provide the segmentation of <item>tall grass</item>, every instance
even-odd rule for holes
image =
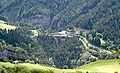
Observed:
[[[49,70],[44,70],[40,68],[39,69],[37,68],[29,68],[29,67],[17,64],[13,66],[11,66],[13,65],[9,66],[6,64],[2,65],[0,67],[0,73],[55,73],[53,71],[48,69]]]

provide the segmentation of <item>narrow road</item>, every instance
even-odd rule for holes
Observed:
[[[72,35],[72,36],[65,34],[62,35],[58,34],[51,34],[48,36],[61,37],[75,37],[75,36],[79,37],[79,39],[83,44],[85,48],[86,49],[90,49],[91,47],[94,48],[100,48],[96,46],[89,43],[87,39],[85,37],[78,35]]]
[[[89,49],[90,47],[96,48],[97,47],[91,44],[87,41],[87,39],[84,37],[83,36],[80,36],[79,40],[82,42],[86,49]],[[98,48],[98,47],[97,48]]]

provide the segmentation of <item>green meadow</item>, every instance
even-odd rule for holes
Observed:
[[[120,71],[120,60],[100,60],[102,61],[97,61],[87,65],[79,67],[80,68],[70,69],[61,69],[50,67],[44,66],[37,64],[22,63],[18,64],[14,64],[2,62],[0,62],[0,72],[3,73],[87,73],[85,72],[92,73],[119,73]]]

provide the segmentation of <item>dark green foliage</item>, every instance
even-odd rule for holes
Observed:
[[[45,53],[36,41],[32,38],[31,37],[28,33],[29,30],[30,33],[31,29],[27,30],[29,29],[26,29],[26,31],[21,28],[19,30],[19,28],[15,30],[11,30],[7,32],[5,31],[7,30],[0,30],[0,40],[1,38],[0,45],[0,50],[1,48],[0,53],[0,61],[8,61],[12,62],[10,61],[20,60],[24,62],[26,61],[24,60],[31,59],[29,60],[34,60],[35,62],[45,64],[50,62],[47,60],[47,57]]]
[[[42,24],[42,26],[48,27],[44,25],[48,24],[47,25],[51,22],[48,22],[52,19],[53,19],[54,15],[55,15],[60,11],[61,11],[66,8],[66,6],[73,0],[65,0],[67,1],[63,0],[62,1],[60,0],[36,0],[32,1],[26,0],[5,0],[7,1],[3,1],[3,4],[7,4],[5,6],[3,5],[2,6],[0,9],[0,15],[8,17],[8,20],[11,21],[15,21],[15,22],[17,21],[26,22],[30,24],[32,24],[36,26],[36,24],[39,28]],[[1,6],[2,1],[0,4]],[[41,21],[44,20],[46,21]],[[50,17],[51,19],[49,19]],[[34,21],[35,19],[35,23]]]
[[[67,68],[73,68],[81,65],[88,64],[88,63],[96,61],[96,58],[103,59],[114,59],[118,57],[120,56],[115,54],[113,55],[111,55],[103,53],[99,53],[99,48],[94,48],[92,47],[88,50],[87,51],[83,45],[83,43],[79,40],[79,36],[73,37],[62,37],[46,36],[44,31],[41,36],[39,33],[39,36],[31,39],[30,30],[34,29],[32,28],[28,28],[28,30],[26,26],[25,28],[21,27],[23,28],[18,28],[15,30],[11,30],[7,32],[5,31],[7,30],[0,30],[0,49],[1,47],[0,54],[0,61],[9,62],[7,61],[12,62],[16,60],[19,60],[23,62],[30,63],[36,63],[48,65],[52,66],[66,69]],[[96,42],[93,42],[95,37],[99,39],[103,37],[99,36],[98,37],[98,33],[94,32],[96,34],[94,34],[90,32],[83,32],[86,33],[85,36],[87,39],[87,36],[91,34],[92,35],[92,39],[90,41],[88,37],[89,42],[98,46],[101,48],[101,46],[99,42],[98,44],[99,40],[96,40]],[[105,48],[106,50],[110,50],[109,48]],[[108,44],[106,47],[110,47]],[[92,56],[96,57],[94,58],[90,57]],[[83,35],[85,35],[84,34],[80,34]],[[97,43],[98,45],[96,45]]]
[[[80,55],[82,52],[83,51],[82,48],[77,47],[79,48],[75,47],[77,46],[80,46],[81,45],[81,41],[78,40],[78,37],[68,38],[67,37],[65,38],[56,37],[48,36],[42,36],[38,37],[38,39],[39,43],[43,46],[45,51],[50,58],[52,57],[54,64],[58,67],[62,68],[62,67],[64,68],[73,67],[77,65],[77,61],[80,57]],[[74,60],[74,65],[73,63]]]
[[[8,73],[7,70],[4,69],[0,72],[3,73]]]
[[[120,10],[119,6],[120,2],[119,0],[107,0],[109,1],[101,0],[73,0],[36,0],[32,1],[26,0],[5,0],[0,3],[0,15],[9,21],[20,22],[24,22],[29,24],[33,24],[35,26],[47,28],[49,28],[52,30],[61,30],[66,28],[77,27],[84,29],[91,30],[95,30],[100,33],[104,34],[108,38],[113,41],[115,41],[115,44],[120,44],[120,38],[119,40],[120,34],[120,19]]]
[[[75,27],[79,27],[83,29],[91,30],[91,29],[95,30],[100,33],[104,34],[108,39],[113,40],[116,44],[120,44],[120,38],[119,40],[120,36],[120,27],[119,23],[120,24],[119,20],[120,18],[120,14],[119,10],[120,10],[119,6],[120,2],[119,0],[113,1],[115,0],[107,0],[109,1],[101,0],[86,0],[88,1],[84,0],[82,1],[80,0],[74,0],[76,1],[72,1],[72,3],[63,11],[56,15],[54,20],[52,21],[53,23],[52,25],[53,27],[56,26],[55,29],[59,29],[58,30],[62,28],[63,29],[68,28],[72,26]]]
[[[5,31],[1,31],[0,34],[0,39],[2,39],[9,43],[10,44],[16,45],[19,44],[24,44],[24,43],[28,45],[30,42],[33,42],[31,38],[23,35],[25,35],[26,34],[21,31],[22,30],[17,29],[19,30],[14,30],[16,31],[13,30],[6,32],[5,33],[6,29]],[[14,37],[14,35],[15,35],[15,36]],[[27,39],[27,40],[26,41],[26,39]]]
[[[17,26],[22,27],[15,30],[11,30],[7,32],[5,31],[7,30],[0,30],[0,50],[0,61],[7,61],[20,60],[24,61],[26,60],[35,61],[35,63],[54,65],[57,67],[62,68],[72,68],[81,65],[87,64],[91,62],[97,60],[92,58],[88,59],[91,55],[94,56],[99,59],[111,59],[120,58],[119,53],[118,53],[114,55],[109,55],[101,53],[99,53],[99,49],[103,49],[111,51],[112,50],[119,52],[120,44],[120,1],[118,0],[2,0],[0,3],[0,20],[3,20],[8,21],[8,24],[13,25],[12,22]],[[67,37],[63,38],[59,37],[45,36],[51,32],[58,31],[65,29],[68,29],[68,28],[72,29],[77,28],[85,30],[86,31],[81,32],[81,35],[85,37],[89,42],[91,44],[99,48],[90,47],[90,50],[85,50],[85,48],[81,41],[80,42],[79,37],[73,37],[71,38]],[[43,31],[39,35],[39,37],[31,38],[31,35],[30,30],[35,29],[37,29],[32,26],[37,26],[39,31],[40,26]],[[105,40],[105,44],[101,44],[101,39]],[[47,31],[43,29],[46,27]],[[35,72],[39,72],[37,71],[35,70]]]
[[[79,39],[78,41],[79,37],[62,37],[64,38],[60,37],[44,36],[40,36],[38,37],[38,41],[42,46],[43,48],[44,46],[44,50],[49,57],[54,63],[51,62],[51,64],[53,64],[57,66],[55,67],[64,68],[71,68],[76,67],[80,65],[88,64],[88,63],[96,61],[96,59],[97,58],[99,59],[112,59],[118,57],[115,55],[111,55],[103,53],[99,53],[99,50],[101,49],[97,48],[92,48],[91,46],[91,49],[87,50],[86,51],[82,45],[82,43]],[[100,43],[96,42],[95,43],[100,45]],[[95,58],[92,58],[91,55],[95,57],[97,57]]]

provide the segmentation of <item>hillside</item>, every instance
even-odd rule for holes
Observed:
[[[31,61],[35,63],[48,65],[51,66],[58,68],[66,69],[67,68],[76,68],[80,66],[85,65],[98,60],[104,60],[119,59],[120,57],[120,0],[0,0],[0,54],[0,61],[5,62],[12,62],[18,60],[21,62]]]
[[[10,21],[13,22],[19,21],[34,25],[38,27],[45,27],[49,28],[46,26],[50,26],[50,22],[54,15],[56,15],[58,12],[63,10],[72,0],[61,0],[63,1],[59,0],[36,0],[32,1],[26,0],[5,0],[7,1],[2,1],[0,5],[1,5],[0,11],[0,15],[3,17],[4,17]]]
[[[72,2],[67,8],[60,12],[55,16],[54,17],[53,22],[52,20],[52,24],[50,28],[53,29],[59,30],[59,29],[61,30],[67,28],[79,27],[80,28],[90,30],[96,30],[96,31],[105,35],[109,37],[108,38],[117,42],[118,42],[119,45],[120,42],[117,40],[120,40],[118,37],[120,37],[120,30],[119,32],[120,28],[119,29],[120,25],[119,18],[120,20],[120,14],[119,10],[120,12],[119,4],[120,4],[119,0],[113,1],[115,0],[106,0],[108,1],[102,0],[82,0],[84,1],[78,0],[76,0]]]
[[[106,60],[106,61],[104,60],[102,61],[97,61],[93,63],[86,65],[76,69],[59,69],[51,67],[43,66],[36,64],[22,63],[24,64],[20,63],[22,64],[16,64],[6,63],[0,62],[0,71],[3,72],[1,71],[8,72],[9,70],[9,73],[15,73],[17,72],[22,73],[22,72],[26,73],[30,72],[28,73],[68,73],[70,72],[75,73],[90,72],[94,73],[93,72],[97,73],[101,73],[101,72],[105,73],[109,73],[120,72],[120,67],[119,60]]]
[[[119,60],[104,60],[100,61],[97,61],[84,66],[79,67],[79,69],[85,70],[89,70],[91,72],[96,72],[94,71],[101,72],[105,72],[109,73],[120,72],[120,64]]]
[[[120,10],[119,6],[120,2],[119,0],[106,0],[108,1],[102,0],[73,0],[75,1],[69,0],[48,0],[36,0],[32,1],[24,0],[3,0],[0,5],[1,5],[0,12],[1,18],[3,18],[9,21],[14,22],[22,22],[26,23],[30,25],[31,24],[35,26],[49,29],[54,30],[62,30],[68,28],[72,28],[77,27],[83,29],[90,30],[94,30],[106,36],[116,44],[120,44],[120,39],[117,37],[120,37],[120,27],[119,23],[120,15]],[[102,28],[99,28],[100,27]]]
[[[52,34],[58,33],[60,32],[51,33],[45,32],[47,31],[42,30],[29,26],[21,24],[12,24],[17,26],[20,26],[14,30],[8,30],[6,33],[6,30],[0,30],[0,50],[1,48],[0,55],[0,61],[5,62],[12,62],[16,60],[23,61],[21,62],[26,62],[27,60],[32,61],[39,64],[43,64],[57,67],[58,68],[75,68],[82,65],[86,65],[87,64],[95,61],[99,59],[99,60],[103,60],[119,58],[119,51],[113,49],[111,44],[108,40],[107,42],[104,37],[100,37],[103,35],[102,34],[95,32],[94,33],[95,35],[91,37],[87,38],[87,36],[91,35],[94,35],[89,32],[85,31],[80,34],[75,35],[75,31],[74,33],[68,32],[71,37],[67,36],[64,37],[51,35]],[[103,45],[103,41],[105,42]],[[107,44],[107,45],[104,44],[108,43]],[[69,34],[64,34],[67,35]],[[101,41],[102,38],[102,43]],[[94,41],[96,42],[91,42]],[[113,46],[116,47],[118,46]],[[84,36],[85,34],[86,36]]]

